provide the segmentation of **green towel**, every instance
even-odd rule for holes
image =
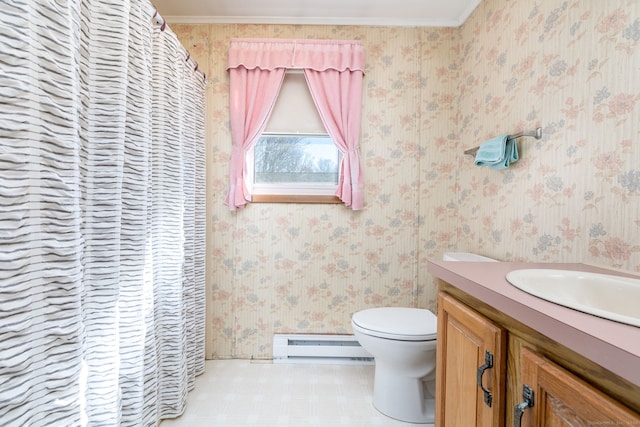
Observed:
[[[516,140],[508,135],[501,135],[485,142],[481,144],[476,154],[475,161],[475,166],[487,166],[493,170],[506,169],[511,163],[516,162],[519,158],[517,148]]]

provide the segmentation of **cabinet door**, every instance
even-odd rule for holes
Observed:
[[[542,357],[527,348],[523,348],[521,357],[522,383],[530,388],[529,395],[533,391],[532,405],[521,405],[524,412],[521,419],[521,426],[551,426],[555,427],[568,426],[625,425],[624,426],[640,425],[640,415],[630,410],[606,395],[549,360]],[[521,418],[518,411],[515,418],[515,426]]]
[[[487,427],[501,427],[504,423],[504,399],[506,364],[506,331],[496,326],[486,318],[455,299],[445,292],[441,292],[438,301],[438,324],[436,394],[436,425],[440,427],[476,426]],[[492,356],[492,363],[488,363],[488,353]]]

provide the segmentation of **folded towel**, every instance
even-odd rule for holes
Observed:
[[[503,163],[493,165],[489,165],[489,168],[494,170],[508,168],[510,164],[516,162],[519,158],[516,141],[516,139],[508,137],[506,142],[505,157]]]
[[[507,168],[511,163],[517,161],[519,158],[515,139],[509,137],[509,135],[501,135],[485,142],[480,145],[475,157],[475,166],[488,166],[489,168],[494,170]]]

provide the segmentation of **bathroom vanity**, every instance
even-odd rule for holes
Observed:
[[[521,291],[507,281],[505,276],[513,270],[537,268],[571,270],[636,277],[583,264],[515,263],[489,263],[430,261],[427,270],[439,280],[436,398],[436,426],[535,426],[640,425],[640,328],[604,319],[554,304]]]

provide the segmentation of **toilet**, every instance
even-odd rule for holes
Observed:
[[[375,362],[373,404],[376,409],[385,415],[398,420],[411,423],[433,423],[435,407],[435,377],[437,318],[435,314],[425,309],[397,307],[378,307],[355,312],[352,317],[352,325],[354,336],[363,348],[374,356]],[[457,252],[444,253],[443,260],[450,261],[495,262],[496,260],[471,253]]]
[[[457,261],[478,262],[498,262],[497,260],[487,257],[472,253],[460,252],[447,252],[443,254],[443,261]]]
[[[382,307],[359,311],[352,316],[352,326],[355,337],[363,348],[374,356],[375,362],[373,405],[380,412],[394,419],[414,423],[434,423],[434,407],[437,317],[429,310],[413,308],[389,307]]]

